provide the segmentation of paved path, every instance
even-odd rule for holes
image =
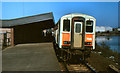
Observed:
[[[9,48],[7,48],[3,51],[2,55],[3,53],[2,60],[2,70],[5,71],[60,71],[60,68],[56,57],[55,54],[53,47],[53,44],[51,43],[37,43],[35,44],[29,44],[17,45],[13,47]]]

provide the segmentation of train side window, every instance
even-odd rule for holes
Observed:
[[[70,29],[70,20],[63,20],[63,31],[68,31],[69,33]]]
[[[93,21],[88,20],[86,23],[86,32],[93,32]]]
[[[80,33],[81,31],[81,25],[82,24],[78,23],[76,25],[76,33]]]

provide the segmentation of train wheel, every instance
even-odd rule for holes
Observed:
[[[67,53],[64,49],[63,51],[63,61],[66,62],[67,60]]]

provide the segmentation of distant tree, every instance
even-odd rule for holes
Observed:
[[[107,31],[108,34],[110,31]]]
[[[115,28],[113,28],[112,31],[115,31]]]
[[[100,31],[97,32],[100,33]]]

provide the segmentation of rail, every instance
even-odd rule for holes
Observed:
[[[96,69],[92,69],[94,68],[92,67],[87,63],[73,64],[67,64],[64,62],[61,63],[64,65],[65,71],[67,73],[82,73],[80,72],[85,73],[98,73],[94,70]]]
[[[87,63],[84,64],[90,69],[92,73],[97,73],[94,68],[93,68]]]

